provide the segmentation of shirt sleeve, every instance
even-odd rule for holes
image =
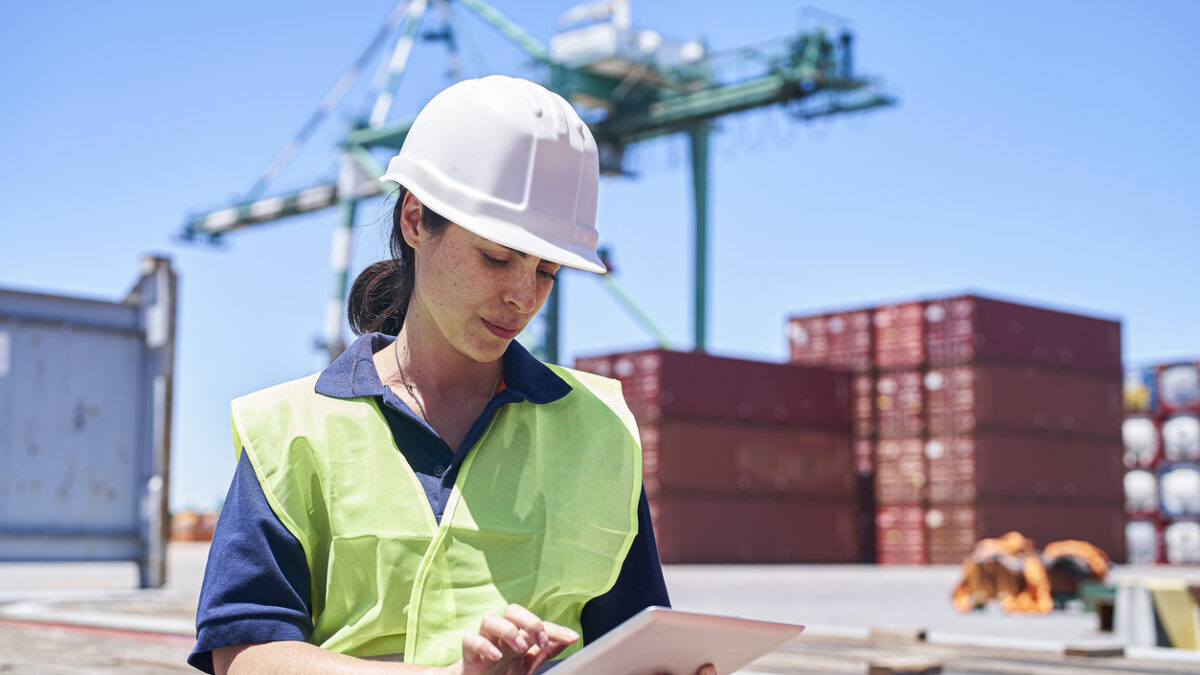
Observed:
[[[298,540],[284,527],[268,504],[252,465],[243,451],[218,520],[209,552],[196,615],[197,642],[188,659],[189,664],[207,673],[213,673],[212,649],[255,642],[307,639],[312,630],[310,576],[304,552]]]
[[[581,618],[582,636],[585,646],[645,608],[651,606],[671,607],[662,571],[649,512],[647,497],[643,486],[638,505],[638,532],[623,563],[617,581],[608,592],[589,601],[583,608]]]

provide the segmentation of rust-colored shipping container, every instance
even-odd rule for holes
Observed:
[[[924,428],[923,378],[920,370],[911,369],[880,373],[875,384],[876,395],[875,399],[876,423],[880,437],[911,437],[920,434]]]
[[[649,502],[660,559],[667,564],[692,563],[854,563],[858,558],[856,534],[857,514],[855,505],[850,499],[756,500],[735,496],[680,496],[662,493]]]
[[[867,438],[873,435],[876,429],[875,420],[875,379],[873,375],[864,373],[854,374],[851,381],[852,399],[853,434],[858,438]]]
[[[931,369],[924,377],[929,429],[936,434],[965,434],[986,427],[1051,431],[1119,437],[1121,433],[1122,405],[1120,373],[1095,374],[1004,364],[978,365]],[[881,412],[880,424],[882,433],[884,424]]]
[[[789,341],[790,361],[794,363],[822,366],[854,371],[868,371],[874,366],[872,318],[872,311],[866,309],[807,317],[796,317],[789,320],[787,332]]]
[[[931,365],[949,365],[1003,361],[1043,365],[1049,367],[1101,373],[1120,373],[1122,368],[1119,322],[972,296],[929,301],[926,306],[926,349]]]
[[[682,352],[657,349],[608,356],[581,358],[576,361],[576,368],[619,379],[625,398],[638,420],[653,420],[663,417],[690,417],[843,429],[850,429],[849,374],[824,368],[736,359],[695,352]]]
[[[919,505],[893,505],[878,507],[876,511],[877,562],[881,564],[900,565],[926,565],[925,516],[925,508]]]
[[[855,438],[853,442],[856,470],[859,476],[864,476],[873,475],[875,471],[875,453],[874,449],[875,443],[868,438]]]
[[[877,309],[874,315],[875,366],[884,369],[917,367],[925,362],[925,329],[924,304],[919,302],[885,306]]]
[[[1016,531],[1033,540],[1038,547],[1060,539],[1078,539],[1088,541],[1106,552],[1116,562],[1125,560],[1125,515],[1121,501],[1103,502],[1076,500],[1027,498],[1023,499],[980,499],[974,505],[931,506],[924,517],[928,528],[929,560],[931,564],[958,564],[979,539],[998,537],[1010,531]]]
[[[932,503],[947,504],[972,503],[977,497],[1048,497],[1114,501],[1122,499],[1124,470],[1119,438],[1112,438],[996,432],[991,431],[968,436],[933,436],[924,446],[928,478],[927,497]]]
[[[856,488],[854,461],[848,432],[817,428],[798,428],[679,418],[660,418],[657,422],[640,424],[643,455],[643,481],[651,498],[661,491],[674,494],[719,493],[728,495],[741,494],[758,496],[775,495],[851,498]]]
[[[926,476],[924,444],[920,438],[882,439],[876,445],[876,500],[879,505],[912,505],[921,504],[925,491]]]

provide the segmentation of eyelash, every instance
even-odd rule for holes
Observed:
[[[498,259],[481,252],[481,255],[487,265],[496,268],[502,268],[508,265],[508,261],[506,260]],[[557,273],[539,270],[538,273],[540,274],[546,279],[554,282],[557,278]]]

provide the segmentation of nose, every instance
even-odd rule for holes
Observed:
[[[504,299],[522,314],[528,314],[536,310],[538,304],[537,300],[536,269],[531,273],[523,272],[519,274],[514,274],[507,285]]]

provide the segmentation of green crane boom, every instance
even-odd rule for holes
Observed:
[[[713,120],[726,115],[774,105],[786,105],[795,118],[803,120],[890,105],[896,100],[878,91],[873,81],[852,74],[851,34],[843,32],[835,42],[821,29],[797,34],[778,42],[730,51],[724,58],[740,73],[753,68],[755,74],[731,81],[718,76],[723,61],[719,55],[703,55],[671,65],[661,63],[655,56],[615,55],[589,61],[556,60],[554,53],[482,0],[456,0],[550,69],[548,87],[577,104],[592,109],[589,123],[601,151],[601,171],[607,174],[624,174],[623,159],[626,146],[673,133],[688,133],[690,141],[695,222],[693,344],[698,351],[706,346],[708,191],[708,140]],[[342,204],[347,234],[355,213],[352,203],[380,193],[379,184],[369,179],[381,173],[369,151],[373,148],[399,149],[413,121],[411,117],[379,126],[356,125],[347,134],[344,146],[348,165],[357,167],[359,181],[341,180],[196,216],[186,222],[182,235],[185,239],[216,239],[234,230]],[[542,357],[554,362],[558,359],[556,296],[549,304]],[[344,270],[336,274],[334,294],[339,303],[346,293]],[[621,306],[633,307],[631,300],[622,293]],[[638,310],[640,323],[649,320]]]

